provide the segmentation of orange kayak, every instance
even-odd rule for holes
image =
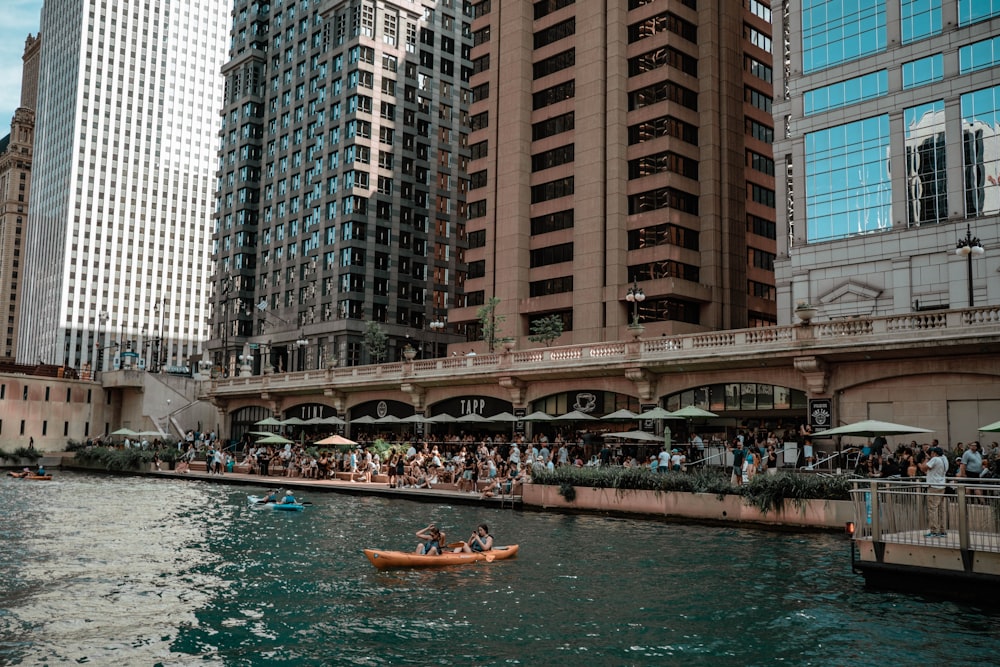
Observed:
[[[48,475],[40,475],[30,474],[32,475],[27,475],[23,477],[23,479],[32,480],[36,480],[47,481],[52,479],[52,475],[46,474]]]
[[[488,562],[513,558],[518,552],[518,544],[494,548],[489,552],[459,553],[445,553],[439,556],[427,555],[419,555],[411,552],[391,551],[375,549],[365,549],[364,553],[368,560],[378,569],[438,567],[467,564],[483,561]]]

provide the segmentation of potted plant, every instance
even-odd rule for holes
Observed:
[[[808,323],[815,317],[818,312],[818,308],[809,302],[807,301],[801,301],[796,304],[795,311],[795,315],[804,323]]]
[[[406,360],[411,361],[415,358],[416,354],[416,350],[408,342],[403,348],[403,355]]]

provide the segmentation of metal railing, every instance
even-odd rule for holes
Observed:
[[[856,540],[869,540],[875,542],[956,548],[1000,553],[1000,480],[984,479],[971,481],[966,478],[948,479],[941,510],[944,534],[930,533],[928,499],[932,487],[922,481],[881,479],[855,481],[851,494],[855,516],[854,535]]]

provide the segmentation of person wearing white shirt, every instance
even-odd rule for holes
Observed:
[[[927,493],[927,501],[929,532],[924,536],[931,538],[948,536],[944,529],[943,502],[945,491],[948,468],[948,461],[940,447],[932,447],[929,451],[931,456],[927,461],[920,464],[920,469],[926,473],[926,480],[929,486]]]

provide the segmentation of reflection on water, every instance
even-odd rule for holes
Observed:
[[[0,663],[300,665],[493,664],[629,664],[742,665],[749,664],[846,665],[992,662],[992,647],[1000,636],[990,612],[916,597],[865,591],[849,569],[847,545],[840,536],[781,533],[596,517],[429,505],[332,494],[311,494],[315,506],[300,514],[252,510],[243,506],[246,489],[217,484],[62,473],[52,483],[0,482],[0,572]],[[516,560],[436,570],[375,572],[360,553],[363,546],[412,549],[418,540],[412,534],[433,519],[455,540],[465,538],[479,521],[487,520],[500,543],[518,542],[523,546]]]

